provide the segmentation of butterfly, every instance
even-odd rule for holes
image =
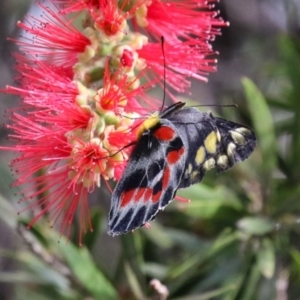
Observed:
[[[214,117],[211,113],[201,112],[194,107],[185,107],[185,102],[177,102],[160,112],[152,115],[142,123],[138,131],[138,137],[122,177],[116,186],[112,194],[111,205],[108,223],[108,234],[113,236],[123,234],[138,228],[153,220],[158,212],[166,207],[175,196],[178,188],[185,188],[196,183],[201,182],[206,171],[216,167],[217,173],[225,172],[235,164],[248,158],[256,146],[256,136],[251,128],[220,118]]]

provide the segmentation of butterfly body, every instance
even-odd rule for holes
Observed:
[[[144,225],[155,218],[157,212],[163,209],[175,197],[177,189],[187,187],[202,180],[206,171],[215,167],[218,173],[225,171],[238,162],[247,159],[254,149],[256,144],[256,138],[254,132],[248,127],[219,118],[215,118],[212,114],[203,112],[191,107],[184,107],[185,103],[177,102],[159,113],[151,116],[142,123],[138,132],[138,138],[122,177],[113,191],[108,226],[108,233],[113,236],[131,231]]]

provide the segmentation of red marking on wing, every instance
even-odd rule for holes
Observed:
[[[162,184],[162,190],[164,190],[168,187],[170,178],[170,171],[169,167],[166,166],[164,171],[164,175],[162,181],[163,181]]]
[[[175,133],[173,129],[169,127],[165,126],[161,126],[154,132],[154,136],[158,139],[162,141],[169,141],[173,139],[175,135]]]
[[[144,198],[144,202],[146,203],[151,199],[153,192],[154,191],[150,188],[146,188],[145,191]]]
[[[162,192],[163,191],[161,191],[157,192],[154,196],[153,194],[152,201],[154,204],[158,202],[161,196]]]
[[[167,161],[169,164],[173,164],[177,162],[183,154],[184,153],[184,149],[182,146],[179,150],[175,150],[171,151],[167,154]]]
[[[132,198],[136,190],[135,189],[131,189],[131,190],[123,192],[121,196],[120,205],[120,207],[124,207],[124,206],[128,205]]]
[[[139,201],[142,197],[145,192],[146,188],[141,188],[137,189],[137,192],[135,198],[135,202],[139,202]]]

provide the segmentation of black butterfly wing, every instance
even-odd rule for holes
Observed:
[[[254,150],[256,146],[257,142],[256,136],[253,130],[246,126],[233,122],[220,118],[214,118],[216,125],[221,137],[221,141],[218,154],[216,157],[216,168],[218,173],[224,172],[230,168],[236,163],[246,160],[251,154]]]
[[[175,125],[188,153],[187,154],[185,169],[180,183],[179,188],[187,187],[195,183],[202,181],[204,175],[207,170],[215,167],[218,173],[225,171],[232,167],[236,163],[242,161],[248,158],[253,151],[256,145],[256,138],[254,132],[249,128],[245,126],[219,118],[215,118],[209,113],[203,113],[194,108],[188,107],[175,112],[170,116],[169,120]]]
[[[108,225],[108,233],[113,236],[126,233],[142,226],[146,223],[154,219],[158,211],[163,209],[174,197],[180,181],[185,165],[186,153],[183,142],[179,135],[175,126],[167,120],[160,120],[159,124],[141,136],[132,152],[130,159],[121,179],[116,186],[113,192]]]
[[[112,202],[109,216],[108,233],[112,235],[122,234],[142,226],[147,222],[153,220],[158,211],[164,208],[174,197],[177,189],[186,187],[201,181],[206,171],[216,166],[218,173],[225,171],[238,162],[247,159],[256,146],[256,137],[251,128],[219,118],[214,118],[210,113],[203,113],[194,108],[182,108],[185,103],[178,103],[171,106],[161,113],[159,122],[143,134],[138,141],[132,153],[127,166],[121,179],[117,185],[112,195]]]

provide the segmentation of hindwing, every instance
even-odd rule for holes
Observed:
[[[157,212],[165,207],[174,197],[183,173],[186,157],[184,146],[175,126],[167,120],[163,119],[155,126],[142,134],[133,150],[127,166],[121,179],[116,186],[112,195],[112,203],[109,216],[108,231],[109,235],[119,235],[135,229],[154,219]]]
[[[254,132],[251,128],[220,118],[215,118],[216,125],[221,137],[221,141],[218,155],[216,157],[216,168],[218,173],[224,172],[230,168],[236,163],[243,161],[249,157],[253,151],[256,146],[256,137]]]
[[[216,118],[210,113],[203,113],[192,107],[188,107],[177,111],[168,118],[176,127],[188,152],[185,167],[181,181],[178,188],[182,188],[187,187],[195,183],[202,181],[205,172],[215,167],[218,173],[224,172],[230,168],[236,163],[247,159],[253,151],[256,145],[256,137],[252,129],[242,125],[220,118]]]

